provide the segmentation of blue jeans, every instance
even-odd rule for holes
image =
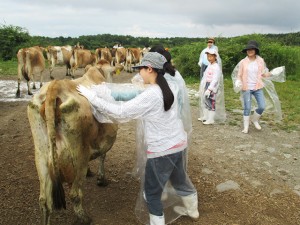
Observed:
[[[149,211],[150,214],[154,215],[159,216],[163,215],[163,206],[161,201],[161,197],[164,187],[169,179],[172,186],[173,186],[179,196],[186,196],[191,194],[196,193],[196,189],[190,180],[186,172],[185,167],[185,150],[180,152],[160,157],[147,159],[145,171],[145,186],[144,184],[146,200]]]
[[[245,116],[249,116],[251,112],[251,99],[252,95],[254,96],[257,102],[258,107],[255,111],[260,115],[262,114],[265,108],[265,100],[264,96],[263,89],[259,89],[257,90],[251,90],[243,91],[244,108],[244,112],[243,115]]]

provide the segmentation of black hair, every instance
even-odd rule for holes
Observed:
[[[159,69],[153,68],[157,73],[158,74],[156,79],[156,83],[158,84],[161,89],[163,96],[164,106],[164,110],[167,111],[170,109],[174,101],[174,97],[173,93],[170,88],[164,76],[165,72],[165,70],[163,69]]]
[[[175,67],[172,65],[171,60],[171,54],[167,51],[165,49],[163,46],[164,45],[155,45],[157,46],[153,46],[149,51],[150,52],[155,52],[159,53],[165,57],[167,61],[164,66],[165,72],[169,73],[171,76],[175,76],[175,71],[176,73]]]

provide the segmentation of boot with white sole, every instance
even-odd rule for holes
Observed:
[[[252,116],[251,120],[257,130],[261,130],[261,127],[259,123],[258,122],[261,116],[262,115],[258,114],[255,110],[254,113]]]
[[[154,214],[149,214],[150,218],[150,225],[165,225],[165,220],[164,215],[160,216],[152,215]]]
[[[203,116],[198,118],[199,121],[205,122],[208,118],[208,110],[209,109],[205,108],[203,110]]]
[[[184,207],[180,206],[176,206],[174,207],[174,211],[179,214],[182,215],[188,216],[194,220],[196,220],[199,218],[198,203],[198,197],[197,193],[195,193],[187,196],[183,196],[181,197]]]
[[[206,125],[210,124],[214,124],[215,111],[208,111],[208,119],[204,122],[202,123]]]
[[[244,129],[241,131],[244,133],[248,133],[249,127],[249,122],[250,116],[243,116]]]

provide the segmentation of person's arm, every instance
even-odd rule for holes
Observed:
[[[83,86],[79,85],[77,89],[79,93],[88,99],[90,103],[99,113],[103,113],[117,120],[128,119],[136,119],[141,117],[146,114],[150,113],[153,108],[157,107],[158,102],[162,100],[156,92],[152,89],[146,90],[135,98],[126,102],[110,102],[104,99],[97,97],[92,91],[87,88]]]
[[[219,67],[214,66],[214,71],[213,78],[208,88],[208,90],[209,90],[215,93],[217,92],[219,84],[219,80],[221,76],[221,69],[220,71]]]

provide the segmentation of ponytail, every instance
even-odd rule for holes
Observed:
[[[158,84],[162,91],[163,96],[164,106],[165,111],[168,111],[171,107],[174,101],[174,97],[173,93],[170,88],[164,76],[165,71],[163,70],[161,70],[155,69],[158,75],[157,74],[156,83]]]

